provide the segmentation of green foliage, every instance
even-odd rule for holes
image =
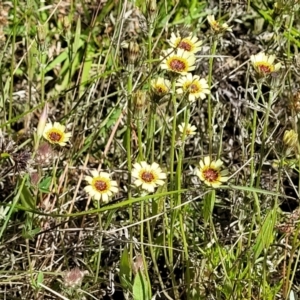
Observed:
[[[133,299],[136,300],[143,299],[147,300],[151,300],[151,291],[149,283],[145,275],[140,271],[137,271],[139,272],[135,275],[133,287]]]

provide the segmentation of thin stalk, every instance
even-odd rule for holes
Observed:
[[[212,116],[212,101],[211,94],[208,94],[208,124],[209,144],[209,155],[211,158],[212,154],[213,139]],[[208,84],[210,88],[212,85],[212,81],[213,67],[214,57],[216,53],[216,49],[218,44],[218,40],[214,38],[213,42],[211,56],[209,60],[209,65]]]
[[[144,159],[142,145],[142,121],[140,115],[138,116],[137,125],[138,142],[139,154],[138,152],[139,161],[142,161]]]
[[[131,129],[132,119],[132,87],[133,87],[132,83],[133,81],[134,67],[135,66],[131,65],[131,69],[129,75],[127,85],[127,90],[129,95],[127,101],[127,119],[126,140],[127,164],[128,174],[128,199],[131,199],[132,196],[131,191],[131,184],[130,186],[131,180],[132,161],[131,158],[131,139],[132,133]],[[133,209],[131,204],[129,207],[129,221],[131,225],[133,221]],[[129,243],[129,249],[130,261],[133,261],[133,243]],[[130,228],[130,236],[132,239],[133,233],[133,228]]]
[[[94,283],[97,283],[98,279],[98,275],[100,270],[101,257],[102,251],[101,252],[102,246],[102,235],[100,235],[99,241],[98,256],[97,263],[96,272],[94,280]],[[101,213],[98,213],[99,231],[100,232],[102,232],[102,220]],[[100,203],[101,202],[97,201],[97,208],[100,209]]]
[[[174,178],[175,154],[175,150],[176,152],[175,145],[176,139],[177,105],[176,92],[175,94],[176,85],[175,87],[176,82],[175,77],[173,77],[172,84],[172,99],[171,99],[173,106],[173,114],[172,129],[171,136],[170,159],[170,189],[175,190],[177,185],[176,181],[178,180]],[[168,231],[169,263],[169,268],[171,275],[171,279],[174,292],[175,299],[179,299],[179,294],[177,288],[176,279],[175,279],[173,267],[174,267],[173,244],[174,230],[174,226],[177,214],[173,209],[178,201],[178,195],[173,195],[170,200],[171,215],[170,226]]]
[[[257,172],[256,183],[256,187],[258,188],[260,184],[260,181],[262,168],[264,157],[265,149],[267,134],[268,129],[269,119],[271,108],[273,102],[274,94],[272,88],[269,93],[269,97],[268,104],[265,116],[264,129],[263,127],[262,142],[260,152],[260,160],[259,167]]]
[[[176,83],[175,78],[173,78],[172,83],[172,94],[173,114],[173,118],[172,127],[171,138],[170,157],[170,183],[171,189],[173,189],[175,185],[174,178],[174,173],[175,153],[175,148],[176,128],[176,123],[177,109],[176,94],[175,89],[176,91]]]
[[[17,31],[17,24],[14,24],[12,31],[11,50],[11,56],[12,56],[10,68],[10,83],[9,100],[10,98],[9,104],[8,119],[9,121],[12,119],[13,101],[14,80],[14,76],[15,60],[14,61],[15,54],[16,34],[17,34],[16,29]],[[13,20],[18,20],[17,13],[18,2],[19,1],[15,0],[13,2],[13,8],[14,6],[13,13]],[[10,124],[7,125],[10,127]]]
[[[254,182],[255,176],[255,161],[254,157],[255,153],[255,145],[256,135],[257,119],[257,115],[258,101],[261,95],[261,92],[262,84],[259,80],[258,84],[258,88],[254,103],[253,119],[252,124],[252,137],[251,144],[250,157],[254,159],[251,160],[250,171],[251,169],[250,187],[252,187]]]

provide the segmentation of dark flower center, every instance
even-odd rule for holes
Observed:
[[[190,52],[192,48],[190,44],[183,40],[184,41],[182,41],[179,43],[178,48],[184,49],[186,51]]]
[[[54,142],[58,142],[60,141],[62,136],[60,136],[62,135],[56,132],[50,132],[49,136],[50,140]]]
[[[145,182],[149,183],[153,181],[154,177],[152,173],[150,172],[143,172],[141,176],[142,180]]]
[[[102,192],[103,191],[107,190],[107,184],[106,182],[101,180],[97,180],[94,185],[97,190]]]
[[[158,86],[156,89],[157,93],[160,94],[165,94],[166,92],[166,90],[162,87]]]
[[[263,65],[260,65],[258,66],[260,71],[263,73],[271,73],[272,70],[271,69],[269,66],[265,65],[261,64]]]
[[[199,89],[198,85],[192,83],[189,87],[191,93],[195,93],[199,91]]]
[[[203,170],[203,174],[206,180],[210,182],[214,182],[215,181],[218,179],[219,175],[218,171],[217,171],[213,169],[208,169],[204,171]]]
[[[186,64],[182,61],[178,59],[172,59],[170,63],[170,66],[173,71],[177,72],[181,72],[185,70],[186,66]]]

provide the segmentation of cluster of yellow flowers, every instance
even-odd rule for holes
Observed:
[[[149,193],[153,193],[158,186],[162,186],[167,178],[167,174],[163,172],[159,165],[155,162],[150,165],[145,161],[134,164],[131,174],[133,178],[133,184],[136,186]],[[116,181],[110,179],[110,174],[103,172],[99,172],[95,170],[91,170],[91,176],[86,176],[85,179],[89,185],[85,187],[85,191],[92,197],[97,200],[101,200],[106,203],[110,199],[112,195],[118,193],[118,185]],[[200,180],[204,182],[207,185],[213,187],[219,187],[220,185],[228,180],[228,170],[221,170],[223,163],[220,159],[213,161],[207,156],[199,162],[199,168],[195,168],[194,174],[198,176]]]
[[[199,98],[203,100],[210,92],[210,88],[206,80],[190,73],[195,69],[196,58],[195,53],[200,51],[202,43],[192,34],[186,37],[182,37],[178,34],[172,33],[169,42],[171,48],[164,51],[161,57],[161,69],[177,75],[172,77],[175,82],[176,95],[187,96],[188,103],[194,102]],[[158,186],[162,186],[167,178],[167,174],[163,172],[160,166],[156,163],[149,164],[145,161],[133,164],[132,175],[134,185],[139,188],[149,193],[153,193]],[[100,172],[96,170],[92,170],[90,176],[84,177],[88,184],[84,190],[94,199],[106,202],[115,194],[119,191],[117,182],[111,179],[111,175],[106,172]],[[218,187],[228,180],[228,170],[221,170],[223,163],[219,158],[215,161],[207,155],[194,170],[194,174],[207,185],[211,187]],[[251,56],[250,59],[255,70],[260,77],[264,77],[279,70],[281,66],[280,63],[274,64],[275,56],[261,53]],[[43,136],[49,143],[64,146],[70,140],[71,133],[65,133],[65,126],[57,122],[53,123],[46,124],[43,132]],[[160,97],[164,96],[171,93],[171,81],[162,77],[151,80],[151,87],[153,92]],[[214,16],[208,16],[207,19],[213,31],[218,34],[232,29],[225,23],[221,24],[214,19]],[[196,134],[196,126],[186,123],[181,123],[178,127],[179,132],[186,137]]]
[[[150,165],[147,162],[143,161],[142,162],[134,164],[132,170],[133,184],[141,189],[150,193],[154,192],[156,187],[164,185],[167,175],[162,170],[158,164],[154,162]],[[106,172],[100,172],[96,170],[91,170],[91,176],[86,176],[85,179],[89,185],[85,187],[85,191],[96,200],[101,200],[106,203],[115,194],[119,191],[117,182],[110,179],[111,175]],[[221,171],[222,162],[221,160],[213,161],[208,156],[199,162],[199,168],[195,168],[195,173],[206,185],[213,187],[217,187],[228,180],[226,176],[229,172],[226,170]],[[57,122],[53,123],[55,124],[49,123],[46,124],[43,135],[46,140],[52,144],[56,144],[64,147],[71,137],[71,133],[65,133],[65,126]],[[181,123],[179,127],[180,132],[186,131],[186,135],[191,135],[195,134],[196,127]]]

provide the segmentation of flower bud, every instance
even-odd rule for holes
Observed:
[[[221,23],[215,20],[215,19],[214,15],[208,15],[207,18],[207,20],[213,32],[217,34],[222,33],[226,31],[232,31],[231,27],[229,27],[227,23]]]
[[[155,20],[157,16],[157,5],[156,0],[148,0],[148,14],[150,23],[154,23]]]
[[[43,25],[39,25],[37,28],[37,41],[40,45],[44,44],[46,36],[45,29]]]
[[[287,147],[292,148],[297,148],[298,144],[298,134],[293,130],[286,130],[284,134],[283,141],[283,142]]]
[[[37,128],[37,134],[38,138],[41,138],[43,134],[45,126],[47,121],[48,113],[48,104],[46,103],[43,110],[42,114],[41,114]]]
[[[134,107],[136,112],[140,112],[146,109],[147,105],[147,93],[144,91],[138,90],[137,92],[133,94],[133,99]]]
[[[135,41],[131,41],[130,43],[129,41],[128,52],[128,59],[129,63],[134,64],[137,60],[140,54],[140,48],[137,42]]]
[[[65,31],[67,31],[71,28],[71,24],[68,16],[64,16],[63,19],[63,26]]]

